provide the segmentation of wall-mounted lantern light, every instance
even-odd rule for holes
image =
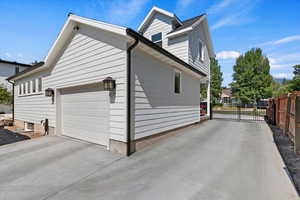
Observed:
[[[52,104],[54,104],[54,90],[51,88],[47,88],[45,91],[45,96],[50,97],[52,97]]]
[[[107,91],[112,91],[116,88],[116,84],[115,80],[114,80],[110,77],[108,77],[103,80],[104,90]]]
[[[47,88],[45,91],[45,96],[50,97],[54,96],[54,90],[51,88]]]

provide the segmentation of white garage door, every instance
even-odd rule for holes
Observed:
[[[62,134],[68,136],[95,143],[108,146],[109,136],[108,132],[109,120],[109,94],[107,91],[103,91],[98,84],[98,85],[80,87],[69,89],[65,89],[61,91],[61,106],[62,116],[61,120],[62,124]]]

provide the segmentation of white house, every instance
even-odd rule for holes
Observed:
[[[207,16],[202,15],[182,22],[175,14],[154,7],[145,18],[137,32],[131,29],[77,16],[70,14],[58,37],[50,50],[43,63],[9,78],[9,80],[15,82],[15,125],[36,131],[42,130],[41,121],[49,121],[49,134],[63,135],[103,145],[112,151],[116,151],[128,155],[135,150],[136,144],[157,137],[162,133],[200,121],[200,81],[209,81],[209,58],[215,56],[208,27]]]
[[[33,65],[30,65],[17,62],[9,61],[0,59],[0,84],[9,89],[10,90],[12,89],[12,85],[8,83],[7,78],[16,74],[26,69],[27,69]]]

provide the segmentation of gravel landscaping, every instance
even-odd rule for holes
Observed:
[[[300,193],[300,155],[296,155],[294,152],[294,147],[293,143],[287,135],[285,135],[281,129],[277,127],[270,125],[270,127],[273,132],[273,134],[274,140],[285,163],[288,169],[287,168],[287,173],[289,173],[289,175],[294,184],[299,195]]]
[[[0,146],[3,145],[4,145],[20,141],[30,139],[30,137],[15,132],[2,128],[0,128]]]

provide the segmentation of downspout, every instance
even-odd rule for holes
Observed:
[[[10,80],[7,81],[10,83],[11,83],[13,88],[12,89],[12,119],[14,123],[14,117],[15,119],[14,114],[14,106],[15,108],[14,104],[15,92],[14,93],[15,87],[15,83],[10,81]]]
[[[128,47],[127,52],[127,139],[126,137],[127,143],[126,156],[130,156],[131,152],[131,51],[138,45],[139,41],[140,40],[136,37],[134,37],[135,41],[132,45]],[[128,28],[126,31],[127,31],[128,34]]]

